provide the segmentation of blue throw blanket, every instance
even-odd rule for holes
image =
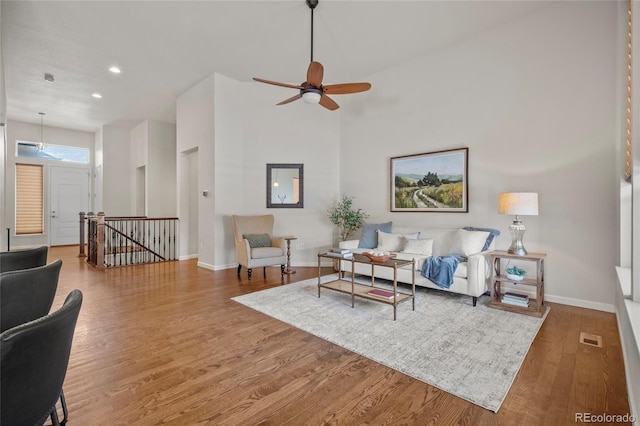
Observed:
[[[421,272],[421,275],[428,279],[441,288],[448,289],[453,283],[453,275],[459,263],[467,260],[466,256],[451,254],[452,255],[438,256],[431,256],[425,259]]]

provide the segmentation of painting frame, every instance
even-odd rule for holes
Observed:
[[[429,212],[468,213],[468,154],[469,148],[461,148],[394,157],[390,158],[390,212]]]

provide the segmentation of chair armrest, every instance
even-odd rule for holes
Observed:
[[[286,241],[284,237],[278,236],[272,236],[272,240],[271,243],[273,247],[279,247],[283,250],[283,254],[287,253],[286,252]]]
[[[359,244],[359,240],[347,240],[339,243],[339,248],[348,249],[357,249]]]
[[[467,281],[468,287],[467,294],[474,296],[479,296],[486,292],[489,287],[489,282],[491,277],[490,256],[489,257],[490,250],[489,250],[472,255],[468,257],[467,270]]]
[[[248,267],[249,260],[251,257],[251,249],[249,243],[247,239],[244,239],[240,241],[236,241],[235,245],[236,247],[236,251],[237,259],[238,263],[247,267]]]

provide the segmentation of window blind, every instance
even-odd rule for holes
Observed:
[[[628,22],[627,45],[627,71],[626,104],[626,145],[625,154],[624,175],[626,180],[630,180],[632,173],[632,6],[633,0],[628,0]]]
[[[43,165],[20,164],[16,164],[16,235],[33,234],[40,234],[44,233],[43,206]]]

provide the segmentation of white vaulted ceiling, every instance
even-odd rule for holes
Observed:
[[[46,125],[93,132],[103,125],[135,125],[146,118],[175,124],[175,100],[183,92],[214,71],[241,81],[251,82],[251,76],[297,84],[303,81],[310,58],[310,12],[304,0],[256,1],[5,1],[1,5],[2,36],[8,119],[40,124],[38,112],[46,112]],[[490,28],[504,24],[549,4],[542,1],[343,1],[321,0],[315,11],[314,59],[325,65],[325,84],[361,81],[373,73],[468,38]],[[122,73],[116,76],[107,70],[112,65],[120,66]],[[53,84],[44,81],[45,72],[56,76]],[[103,99],[94,99],[91,95],[97,91]],[[283,99],[291,94],[283,89]]]

